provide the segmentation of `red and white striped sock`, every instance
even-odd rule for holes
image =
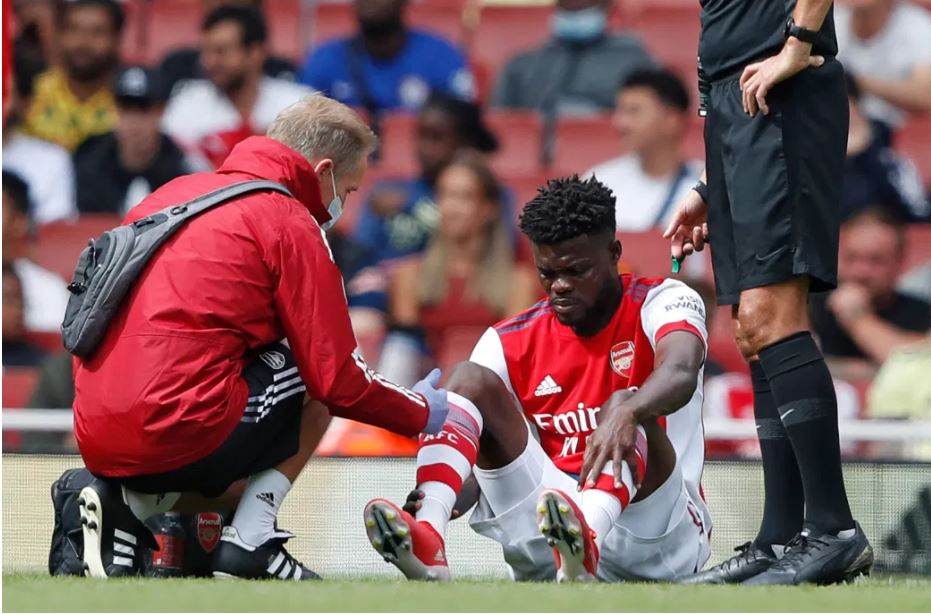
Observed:
[[[619,516],[636,494],[637,490],[633,483],[632,474],[626,462],[622,466],[622,482],[619,488],[614,485],[613,462],[608,462],[593,486],[584,485],[581,497],[581,509],[589,526],[596,534],[595,541],[600,550],[605,538],[613,527]],[[638,469],[641,479],[645,475],[647,456],[647,442],[644,429],[638,425],[636,448]]]
[[[442,430],[434,435],[421,435],[417,460],[417,488],[425,493],[421,508],[416,515],[416,520],[428,522],[440,535],[444,536],[452,510],[463,483],[469,476],[476,461],[483,422],[481,414],[476,406],[466,398],[452,392],[447,392],[450,411]]]

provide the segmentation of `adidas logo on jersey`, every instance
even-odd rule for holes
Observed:
[[[545,396],[555,394],[562,392],[562,388],[555,381],[551,375],[546,375],[544,379],[540,383],[536,389],[534,395],[537,397]]]

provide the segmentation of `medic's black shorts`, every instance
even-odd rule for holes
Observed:
[[[300,377],[291,351],[282,344],[272,344],[257,351],[255,357],[244,370],[243,375],[248,384],[250,396],[239,424],[223,444],[208,456],[184,467],[159,474],[116,478],[111,480],[137,492],[155,494],[174,492],[197,492],[207,497],[219,496],[234,482],[278,465],[298,452],[302,410],[306,387]]]
[[[813,293],[836,287],[838,242],[841,208],[841,198],[849,115],[845,80],[841,64],[829,57],[822,67],[807,69],[773,88],[766,97],[771,113],[750,118],[742,109],[739,73],[712,84],[705,126],[706,159],[709,208],[709,237],[719,304],[737,304],[741,290],[778,283],[807,274]]]

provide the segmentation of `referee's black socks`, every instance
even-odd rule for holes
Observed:
[[[769,383],[759,362],[754,360],[750,365],[753,388],[754,413],[764,472],[764,505],[760,528],[754,544],[773,555],[772,545],[783,546],[801,531],[804,514],[804,496],[803,487],[795,455],[786,430],[781,421]]]
[[[771,388],[780,416],[795,454],[805,496],[805,522],[826,533],[836,534],[840,531],[855,528],[849,507],[842,474],[837,419],[837,403],[832,378],[822,355],[809,332],[801,332],[765,347],[759,353],[760,363]]]

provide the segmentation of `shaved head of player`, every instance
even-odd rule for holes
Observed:
[[[457,365],[445,383],[450,410],[440,434],[420,439],[415,486],[403,508],[385,499],[373,499],[364,510],[365,527],[374,549],[411,579],[449,579],[445,553],[447,523],[477,504],[469,522],[475,532],[499,542],[515,579],[559,581],[641,579],[670,580],[691,572],[708,557],[711,520],[700,490],[704,446],[701,424],[702,372],[707,339],[704,304],[696,292],[678,280],[619,274],[616,268],[622,247],[615,236],[615,199],[611,191],[595,178],[581,180],[577,176],[549,181],[523,209],[519,228],[530,239],[541,286],[547,296],[528,309],[503,320],[483,333],[468,361]]]
[[[581,336],[591,336],[603,328],[612,317],[623,293],[622,282],[616,271],[622,247],[615,236],[615,198],[611,190],[595,179],[584,181],[575,178],[550,181],[545,193],[534,199],[521,217],[520,226],[532,243],[533,254],[541,283],[550,300],[557,319]],[[575,208],[580,214],[572,215],[566,207],[567,203],[577,203]]]

